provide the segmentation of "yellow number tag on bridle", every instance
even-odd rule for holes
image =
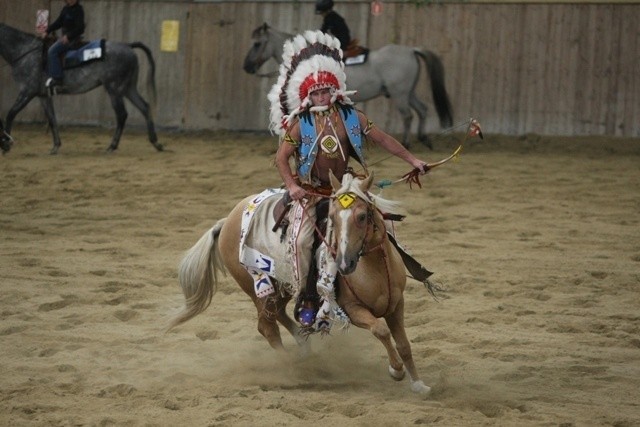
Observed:
[[[338,200],[342,207],[345,209],[352,205],[355,200],[356,200],[356,196],[352,193],[346,193],[338,196]]]

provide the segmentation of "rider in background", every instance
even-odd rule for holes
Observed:
[[[333,10],[334,2],[333,0],[317,0],[315,4],[315,13],[323,16],[323,22],[320,31],[331,34],[339,40],[341,48],[344,52],[346,50],[351,40],[350,30],[343,17]]]
[[[66,4],[61,11],[57,19],[45,29],[46,36],[59,29],[62,29],[62,36],[48,49],[48,70],[49,78],[46,84],[49,88],[56,86],[62,85],[63,75],[63,66],[59,57],[71,49],[74,42],[80,39],[85,30],[84,11],[78,0],[64,0]]]

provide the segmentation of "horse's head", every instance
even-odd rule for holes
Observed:
[[[265,23],[254,30],[252,34],[253,46],[246,55],[243,68],[248,73],[255,74],[263,64],[272,57],[279,65],[282,61],[283,48],[285,41],[294,35],[276,30]]]
[[[334,197],[329,209],[329,216],[333,229],[335,257],[339,272],[344,275],[348,275],[354,271],[360,258],[367,246],[375,243],[373,239],[380,238],[379,227],[376,222],[376,211],[372,197],[368,192],[372,184],[373,174],[364,179],[357,178],[349,174],[345,174],[341,183],[331,172],[330,174],[331,184],[334,191]]]
[[[269,58],[273,56],[275,47],[270,37],[270,29],[269,24],[265,23],[254,30],[252,34],[253,45],[245,57],[243,68],[248,74],[255,74],[259,69]]]

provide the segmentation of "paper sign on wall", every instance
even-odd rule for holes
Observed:
[[[36,33],[45,33],[48,26],[49,16],[49,11],[47,10],[37,10],[36,17]]]
[[[175,20],[166,20],[162,22],[161,45],[161,51],[168,52],[175,52],[178,50],[179,30],[179,21]]]

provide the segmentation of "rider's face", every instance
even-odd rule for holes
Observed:
[[[332,96],[330,88],[321,89],[311,92],[311,100],[314,106],[327,106],[331,105],[331,98]]]

